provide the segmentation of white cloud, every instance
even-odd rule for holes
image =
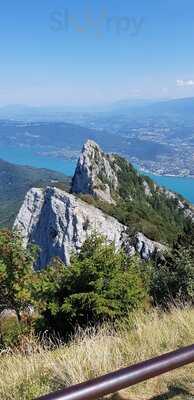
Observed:
[[[177,87],[183,87],[194,86],[194,80],[186,80],[178,79],[176,82]]]

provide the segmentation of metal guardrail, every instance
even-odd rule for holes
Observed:
[[[194,345],[186,347],[160,356],[117,371],[107,374],[103,376],[84,383],[78,384],[52,394],[41,397],[36,400],[94,400],[107,395],[117,392],[121,390],[170,371],[188,364],[194,362]]]

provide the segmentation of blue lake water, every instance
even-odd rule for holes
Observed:
[[[179,177],[163,176],[159,176],[151,174],[146,173],[145,175],[147,175],[155,181],[158,185],[163,186],[175,192],[179,193],[184,197],[194,204],[194,178],[184,177]]]
[[[61,172],[68,176],[72,176],[75,169],[76,161],[72,160],[66,160],[62,158],[52,157],[46,156],[42,156],[38,154],[42,149],[33,147],[33,149],[24,147],[8,147],[10,148],[0,146],[0,158],[15,164],[22,165],[30,166],[40,168],[45,168],[56,171]]]
[[[76,160],[65,160],[61,158],[49,157],[38,155],[37,152],[40,151],[40,148],[30,148],[16,147],[18,148],[12,147],[7,148],[5,147],[0,147],[0,158],[15,164],[26,165],[41,168],[46,168],[57,171],[61,172],[68,176],[72,176],[74,172],[76,164]],[[143,174],[150,176],[158,184],[174,191],[181,194],[191,202],[194,204],[194,179],[185,177],[181,177],[159,176],[151,174],[145,173]]]

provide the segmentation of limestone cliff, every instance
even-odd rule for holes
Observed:
[[[14,225],[14,229],[18,230],[22,234],[25,246],[29,243],[34,243],[39,246],[41,250],[37,266],[41,268],[47,266],[53,256],[60,257],[65,264],[69,264],[70,256],[73,250],[78,251],[88,236],[95,232],[102,234],[106,237],[109,242],[114,242],[117,249],[121,247],[124,239],[126,228],[115,219],[105,214],[101,211],[90,205],[78,199],[72,195],[55,188],[48,187],[44,192],[39,189],[34,188],[29,191],[21,208]]]
[[[111,165],[111,163],[115,157],[104,153],[96,143],[90,140],[89,139],[83,147],[81,154],[78,161],[75,173],[73,178],[72,185],[72,193],[78,193],[89,194],[109,203],[114,203],[114,200],[111,194],[111,192],[117,191],[118,183],[117,175]]]
[[[70,258],[72,251],[79,251],[86,238],[90,236],[93,232],[104,235],[108,242],[114,242],[116,249],[120,249],[123,245],[129,255],[133,255],[137,250],[143,259],[149,259],[154,253],[163,249],[162,245],[151,241],[139,233],[132,239],[127,236],[127,228],[114,218],[107,215],[98,209],[84,202],[70,194],[55,188],[48,187],[45,191],[33,188],[27,194],[14,225],[14,229],[20,232],[23,238],[25,247],[30,243],[38,245],[40,249],[40,254],[37,263],[37,268],[43,268],[48,265],[52,258],[56,256],[60,258],[65,264],[69,264]]]

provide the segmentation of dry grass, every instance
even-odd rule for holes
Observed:
[[[62,387],[83,381],[105,373],[140,361],[194,342],[194,310],[189,308],[183,309],[173,309],[171,313],[162,314],[156,311],[145,315],[140,313],[129,320],[128,328],[124,327],[117,333],[106,327],[97,331],[91,330],[77,334],[76,338],[67,346],[59,346],[53,351],[41,346],[33,340],[28,342],[28,356],[18,352],[11,354],[2,354],[0,361],[0,400],[20,399],[28,400]],[[150,399],[154,400],[183,399],[191,399],[194,387],[194,364],[186,367],[134,387],[126,393],[124,398],[139,400]]]

